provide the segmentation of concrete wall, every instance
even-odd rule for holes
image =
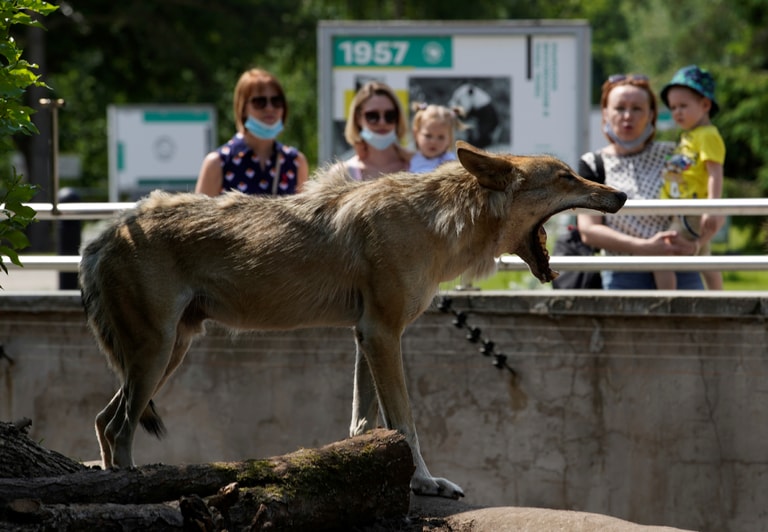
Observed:
[[[461,484],[470,504],[530,506],[598,512],[645,524],[660,524],[705,531],[759,531],[768,524],[768,366],[766,321],[768,298],[765,293],[664,294],[538,291],[534,292],[451,294],[455,310],[469,310],[468,321],[496,344],[518,375],[496,368],[451,323],[453,316],[432,309],[413,324],[403,337],[404,362],[422,448],[431,472]],[[233,335],[211,324],[208,334],[194,343],[185,363],[155,399],[170,433],[160,443],[141,432],[135,443],[137,463],[176,463],[266,457],[345,438],[350,418],[354,349],[350,329],[311,329],[293,332]],[[0,295],[0,341],[7,356],[0,359],[0,419],[32,418],[32,439],[76,459],[91,460],[99,457],[92,420],[113,394],[117,385],[85,324],[77,293]]]

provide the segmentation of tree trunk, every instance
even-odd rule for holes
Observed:
[[[402,517],[407,514],[410,494],[409,484],[414,468],[409,446],[398,432],[379,429],[361,436],[328,445],[319,449],[305,449],[286,455],[265,459],[180,466],[154,465],[106,471],[81,468],[75,472],[35,478],[0,478],[0,525],[23,526],[25,530],[57,528],[119,530],[191,530],[210,531],[228,529],[314,530],[351,528],[383,519]],[[4,463],[6,446],[0,438],[0,465]],[[27,439],[25,447],[37,445]]]

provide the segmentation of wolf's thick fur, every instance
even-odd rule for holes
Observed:
[[[405,433],[417,466],[410,486],[416,493],[460,497],[462,488],[445,479],[432,477],[421,456],[404,377],[400,341],[404,328],[421,314],[431,302],[440,283],[466,273],[473,277],[492,273],[497,255],[515,252],[528,263],[533,274],[544,282],[554,278],[540,241],[545,237],[541,224],[554,213],[577,206],[615,213],[627,197],[612,188],[585,181],[557,158],[490,155],[460,141],[457,152],[460,162],[450,163],[428,174],[396,174],[360,184],[328,170],[320,174],[301,195],[276,199],[231,193],[215,198],[191,194],[152,193],[84,249],[79,279],[90,326],[123,384],[95,422],[104,467],[132,466],[132,444],[137,423],[159,434],[163,427],[150,401],[184,357],[194,336],[202,332],[204,319],[212,319],[235,329],[289,329],[313,326],[353,326],[357,352],[350,434],[358,434],[374,426],[379,408],[385,425]]]

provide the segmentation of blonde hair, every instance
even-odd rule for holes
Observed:
[[[280,83],[274,75],[265,70],[257,68],[253,68],[244,72],[240,77],[234,89],[233,108],[235,124],[238,132],[243,133],[245,129],[244,125],[247,115],[246,108],[248,104],[248,100],[255,89],[259,91],[267,87],[272,87],[283,99],[283,113],[282,120],[284,124],[287,122],[288,110],[288,103],[283,89]]]
[[[415,102],[411,105],[411,109],[414,114],[412,122],[412,131],[415,148],[419,149],[417,137],[419,131],[425,123],[432,122],[447,124],[450,131],[449,146],[454,145],[454,132],[458,130],[461,131],[470,127],[461,120],[465,115],[463,108],[456,106],[450,107],[433,104],[427,104],[423,102]]]
[[[360,109],[364,103],[372,97],[377,95],[387,97],[393,104],[397,112],[397,119],[395,131],[399,141],[402,141],[406,133],[407,129],[400,103],[393,89],[384,83],[376,81],[371,81],[362,86],[357,92],[351,102],[344,132],[345,139],[352,147],[362,141],[360,135],[361,129],[357,122],[360,117]]]

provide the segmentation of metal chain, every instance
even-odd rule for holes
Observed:
[[[487,338],[481,339],[482,333],[481,329],[470,325],[467,321],[467,314],[462,311],[457,311],[452,308],[452,300],[448,297],[441,297],[437,308],[444,313],[450,313],[454,315],[453,325],[458,328],[467,330],[466,338],[469,342],[474,344],[481,343],[481,347],[478,351],[484,356],[489,357],[493,357],[493,366],[499,369],[507,369],[512,375],[514,379],[517,375],[516,371],[507,363],[508,356],[500,352],[495,352],[495,346],[494,342]]]

